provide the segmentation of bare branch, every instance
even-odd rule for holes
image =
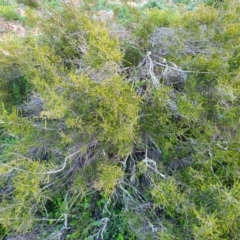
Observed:
[[[154,171],[155,173],[159,175],[164,179],[166,179],[166,175],[165,175],[158,171],[156,163],[154,160],[147,157],[148,154],[147,153],[148,150],[146,149],[145,155],[145,159],[143,161],[147,167]]]
[[[67,164],[69,158],[73,157],[74,156],[80,152],[81,152],[81,149],[77,151],[69,155],[70,156],[65,157],[63,164],[59,165],[59,169],[54,170],[41,173],[36,172],[32,172],[25,170],[24,170],[20,168],[11,166],[7,164],[0,162],[0,167],[1,165],[11,169],[14,170],[21,172],[23,172],[27,173],[40,175],[53,174],[58,173],[64,170]]]

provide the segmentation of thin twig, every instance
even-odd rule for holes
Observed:
[[[11,166],[10,166],[7,164],[0,162],[0,165],[4,166],[13,170],[20,171],[18,172],[23,172],[33,174],[40,175],[53,174],[58,173],[64,170],[67,164],[69,158],[73,157],[75,155],[80,152],[82,151],[80,150],[79,150],[75,152],[66,157],[65,158],[63,164],[62,164],[57,167],[61,167],[59,169],[51,171],[49,171],[41,173],[36,172],[32,172],[15,167]]]
[[[147,157],[147,148],[145,154],[145,159],[143,161],[148,168],[149,168],[159,175],[164,179],[166,179],[166,175],[165,175],[158,171],[156,164],[156,162],[154,160]],[[152,167],[149,163],[153,164],[154,167]]]

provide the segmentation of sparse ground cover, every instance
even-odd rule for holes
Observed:
[[[240,119],[240,1],[151,1],[62,1],[32,0],[8,1],[0,0],[0,104],[0,238],[10,240],[25,239],[104,239],[108,240],[155,239],[194,239],[198,240],[215,239],[240,239],[240,134],[239,129]]]

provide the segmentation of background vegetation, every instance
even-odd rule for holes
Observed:
[[[148,239],[194,239],[199,240],[240,239],[240,133],[239,128],[240,120],[240,1],[174,1],[172,5],[164,1],[149,1],[144,6],[139,2],[134,7],[126,1],[121,4],[108,1],[89,1],[66,3],[58,1],[8,1],[0,0],[0,14],[3,28],[0,37],[0,152],[0,239],[19,234],[38,232],[34,239],[115,239],[119,240]],[[24,34],[19,34],[17,28],[24,29]]]

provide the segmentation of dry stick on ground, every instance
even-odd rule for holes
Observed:
[[[86,240],[95,239],[103,240],[104,238],[104,236],[103,235],[106,229],[107,225],[110,220],[108,217],[104,217],[106,218],[103,218],[98,221],[99,223],[99,230],[91,235],[90,235],[86,238],[85,238]]]
[[[178,66],[176,64],[161,57],[159,58],[158,56],[158,61],[154,60],[154,54],[152,58],[151,55],[153,54],[149,51],[147,51],[146,55],[137,67],[137,69],[141,69],[143,72],[144,70],[143,75],[149,77],[154,87],[157,88],[161,85],[159,81],[161,77],[162,78],[164,79],[168,82],[174,84],[178,84],[182,83],[186,80],[187,76],[187,73],[206,74],[214,74],[214,72],[210,72],[190,71],[185,71],[183,70]],[[159,66],[163,68],[160,75],[156,76],[156,67]],[[180,79],[177,82],[176,79]]]
[[[136,67],[140,69],[141,68],[145,65],[148,69],[148,75],[150,76],[153,86],[157,88],[159,85],[159,81],[155,75],[154,70],[154,65],[153,61],[150,56],[151,54],[151,53],[149,50],[146,55],[142,61],[142,62]]]
[[[107,225],[109,221],[109,218],[103,218],[99,221],[103,223],[103,226],[101,228],[98,233],[98,239],[100,234],[102,240],[104,239],[103,236],[103,234],[106,229]]]
[[[151,54],[150,50],[149,52],[148,50],[146,57],[146,62],[148,65],[149,70],[149,74],[150,76],[154,87],[158,87],[159,85],[159,81],[155,75],[154,72],[154,65],[153,61],[150,56]]]

